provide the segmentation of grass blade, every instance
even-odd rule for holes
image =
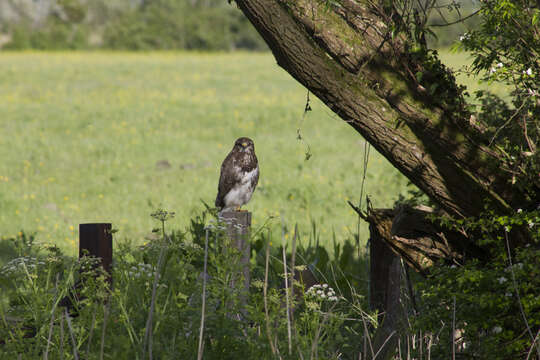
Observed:
[[[203,352],[203,346],[204,328],[205,316],[206,294],[207,270],[208,245],[209,231],[207,227],[205,237],[204,267],[203,272],[203,281],[202,298],[201,321],[199,338],[198,353],[197,359],[202,360]]]

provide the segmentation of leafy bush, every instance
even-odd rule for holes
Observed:
[[[449,267],[442,264],[433,267],[429,277],[420,284],[422,306],[416,321],[417,330],[428,331],[439,335],[433,351],[436,358],[451,358],[453,330],[457,330],[456,347],[460,347],[460,354],[475,358],[506,359],[525,359],[533,348],[534,339],[540,329],[540,297],[538,291],[540,287],[540,230],[538,224],[540,220],[540,210],[526,211],[520,210],[513,216],[494,216],[492,212],[476,219],[452,221],[447,218],[441,219],[450,227],[469,232],[473,231],[478,233],[479,245],[491,249],[490,263],[473,260]],[[519,231],[528,232],[532,239],[531,245],[512,249],[508,238],[518,236]]]
[[[502,83],[512,88],[510,104],[487,92],[477,92],[478,105],[471,105],[471,124],[477,126],[483,142],[501,154],[501,160],[493,166],[495,171],[505,171],[508,175],[509,190],[521,195],[515,199],[511,208],[493,211],[488,203],[484,214],[475,218],[455,219],[444,217],[436,219],[449,228],[467,234],[480,254],[474,259],[461,259],[450,267],[441,264],[432,268],[430,276],[421,284],[421,298],[423,306],[417,319],[417,328],[438,335],[437,357],[450,358],[454,336],[458,335],[461,355],[473,358],[506,359],[540,358],[540,298],[539,294],[540,284],[540,208],[538,198],[540,164],[538,154],[540,114],[540,64],[537,53],[540,43],[538,38],[540,13],[529,1],[515,0],[486,0],[478,3],[480,25],[462,35],[455,49],[468,51],[474,58],[471,67],[462,71],[481,76],[486,83]],[[489,184],[495,192],[496,186]]]

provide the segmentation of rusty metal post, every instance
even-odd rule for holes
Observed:
[[[100,261],[100,263],[103,268],[108,274],[108,280],[110,284],[112,281],[112,258],[113,254],[112,245],[112,225],[109,223],[91,223],[87,224],[79,224],[79,259],[87,255],[102,259]]]

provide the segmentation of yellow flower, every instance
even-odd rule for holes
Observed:
[[[74,229],[73,225],[70,225],[69,228],[71,231],[74,231]]]
[[[64,196],[63,200],[64,198],[64,201],[68,201],[69,199],[69,197],[68,196]]]

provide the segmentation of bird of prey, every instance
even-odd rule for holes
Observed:
[[[235,141],[233,148],[222,163],[217,196],[214,205],[224,211],[234,209],[238,211],[242,205],[246,204],[251,198],[259,179],[259,170],[258,161],[255,153],[253,140],[245,137],[241,137]]]

